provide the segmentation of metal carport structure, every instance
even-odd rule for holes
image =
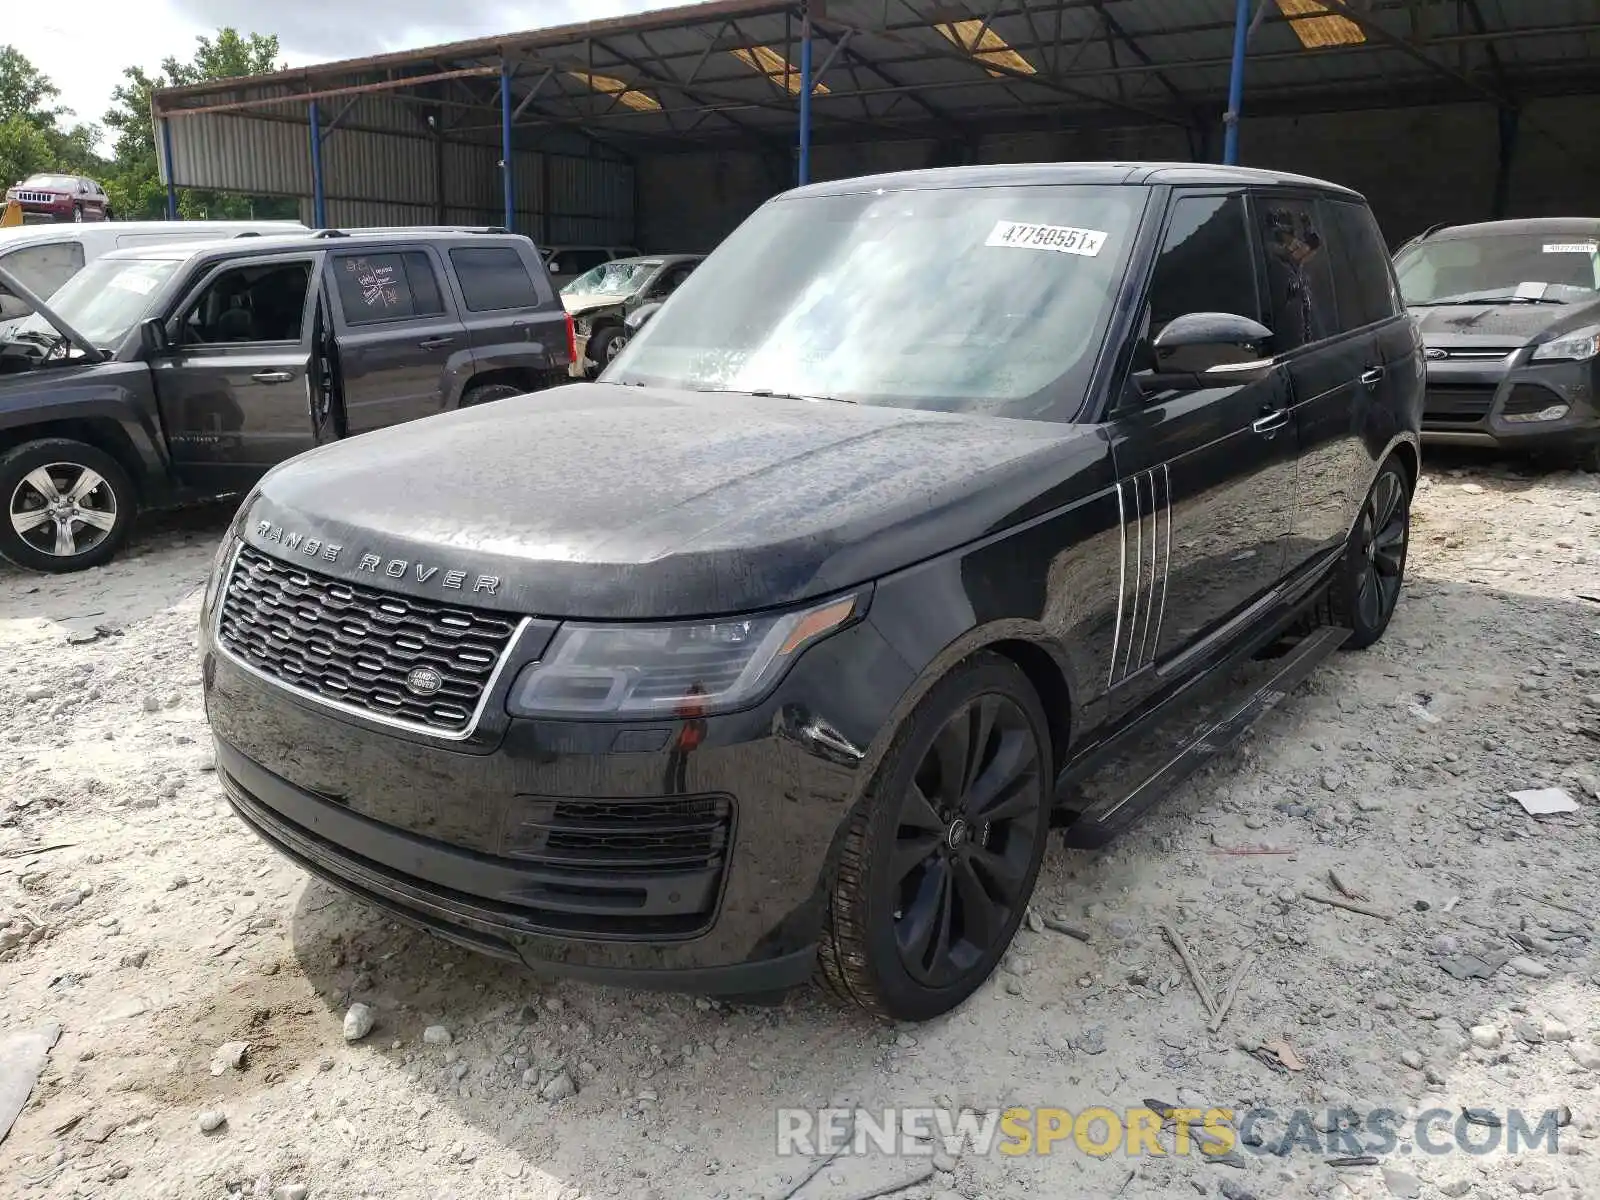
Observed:
[[[714,2],[157,92],[152,107],[167,185],[302,197],[314,224],[501,223],[544,241],[711,241],[768,194],[813,175],[1014,158],[1110,157],[1242,161],[1385,185],[1391,173],[1419,175],[1407,199],[1373,197],[1395,236],[1425,221],[1430,204],[1447,220],[1595,204],[1600,158],[1589,132],[1600,113],[1600,14],[1589,0],[744,0]],[[721,188],[697,214],[695,190]]]

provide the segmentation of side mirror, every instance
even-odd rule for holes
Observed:
[[[1183,314],[1169,322],[1153,341],[1154,375],[1163,387],[1181,386],[1173,377],[1192,377],[1191,387],[1225,386],[1253,382],[1266,377],[1275,366],[1267,349],[1273,334],[1258,322],[1238,314],[1211,312]]]
[[[162,356],[168,353],[170,347],[164,323],[158,318],[145,318],[140,324],[140,338],[144,356],[148,359]]]
[[[642,305],[625,318],[624,324],[630,336],[636,334],[655,314],[661,307],[662,302],[654,301]]]

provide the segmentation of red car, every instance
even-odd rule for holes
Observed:
[[[111,220],[112,214],[108,198],[98,183],[89,178],[62,174],[35,174],[7,189],[6,199],[19,201],[25,216],[72,222]]]

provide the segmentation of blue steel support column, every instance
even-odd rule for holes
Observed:
[[[161,123],[161,129],[167,186],[166,191],[166,216],[168,220],[178,220],[178,210],[173,159],[170,119],[163,117]]]
[[[798,183],[805,186],[810,180],[811,102],[812,98],[812,32],[808,4],[802,7],[798,146]]]
[[[1250,21],[1250,0],[1236,0],[1235,26],[1229,87],[1228,110],[1224,118],[1225,128],[1223,162],[1233,166],[1238,163],[1239,133],[1238,128],[1241,110],[1246,52]]]
[[[322,166],[321,144],[322,140],[319,115],[318,102],[312,99],[309,103],[309,142],[313,192],[313,224],[319,229],[326,228],[325,196]]]
[[[501,106],[504,224],[507,230],[514,230],[513,136],[513,112],[510,65],[503,60],[501,72]]]

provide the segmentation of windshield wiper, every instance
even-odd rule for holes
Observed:
[[[1535,304],[1566,305],[1566,301],[1551,297],[1512,296],[1507,296],[1480,298],[1454,299],[1447,298],[1425,302],[1413,302],[1413,307],[1458,306],[1489,306],[1505,304]]]
[[[816,394],[803,394],[791,392],[779,391],[769,388],[740,389],[709,387],[695,388],[698,392],[732,394],[742,394],[761,397],[808,401],[826,401],[856,405],[857,401],[847,398]]]

